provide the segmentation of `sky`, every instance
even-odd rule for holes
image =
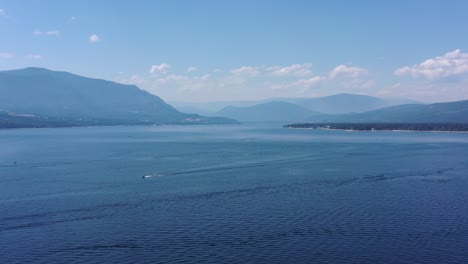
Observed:
[[[394,98],[405,98],[426,102],[450,101],[468,99],[468,1],[364,1],[360,0],[350,1],[239,0],[213,1],[207,0],[117,1],[0,0],[0,70],[40,67],[136,85],[169,101],[200,102],[213,101],[260,100],[269,98],[325,96],[340,93],[351,93]]]

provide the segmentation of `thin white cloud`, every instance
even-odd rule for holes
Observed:
[[[326,78],[321,76],[313,76],[315,77],[301,79],[291,82],[279,83],[271,85],[270,88],[274,90],[280,90],[294,88],[302,88],[301,91],[304,92],[308,89],[316,85],[317,85],[326,80]]]
[[[60,35],[60,31],[56,30],[51,30],[53,31],[49,31],[45,32],[45,35],[56,36]]]
[[[357,78],[368,73],[366,69],[358,67],[348,66],[344,65],[340,65],[336,67],[331,71],[330,70],[329,77],[330,79],[334,79],[338,77],[339,76],[343,76],[351,78]]]
[[[28,59],[37,60],[42,59],[42,56],[38,54],[30,54],[25,57]]]
[[[211,78],[211,75],[209,74],[205,74],[200,77],[199,78],[200,80],[205,81]]]
[[[147,83],[142,84],[142,88],[169,98],[176,98],[183,95],[189,95],[196,100],[236,98],[243,98],[258,99],[274,97],[303,96],[308,96],[334,92],[355,92],[376,87],[375,82],[364,68],[343,65],[339,65],[322,74],[313,74],[311,63],[302,63],[283,66],[261,65],[244,66],[219,72],[215,68],[206,72],[199,70],[195,71],[189,67],[177,72],[167,63],[152,65],[149,71],[151,77],[147,77]]]
[[[375,83],[375,80],[369,79],[355,78],[350,79],[342,80],[339,84],[341,87],[346,89],[350,89],[354,91],[356,90],[369,89],[373,87]]]
[[[95,43],[100,41],[100,37],[96,34],[91,35],[89,38],[89,40],[91,43]]]
[[[198,71],[198,68],[192,66],[192,67],[187,68],[187,72],[191,72]]]
[[[158,65],[152,65],[149,71],[151,74],[155,74],[162,73],[164,74],[168,72],[168,71],[171,67],[170,65],[165,63],[162,63]]]
[[[139,75],[135,74],[129,77],[127,77],[121,76],[125,74],[124,72],[118,72],[119,77],[114,81],[121,83],[132,85],[144,85],[149,83],[149,81],[145,78]]]
[[[189,79],[188,77],[181,75],[172,75],[172,74],[162,78],[158,79],[157,82],[160,83],[165,83],[173,81],[185,81]]]
[[[309,75],[313,73],[310,69],[312,67],[312,63],[304,63],[302,64],[294,64],[286,67],[274,66],[267,68],[267,72],[268,70],[272,75],[279,76],[305,76]]]
[[[298,80],[298,84],[303,85],[301,86],[306,87],[308,88],[318,84],[326,78],[320,76],[316,76],[311,78]]]
[[[53,30],[45,31],[35,30],[33,33],[33,34],[38,36],[42,35],[49,36],[58,36],[60,35],[60,31],[58,30]]]
[[[395,75],[399,76],[410,75],[414,78],[421,77],[433,80],[455,75],[459,75],[461,74],[468,73],[468,53],[463,53],[460,49],[456,49],[455,51],[449,52],[442,56],[438,56],[424,61],[424,62],[415,65],[402,67],[395,70]]]
[[[157,89],[168,89],[176,92],[179,94],[185,94],[206,93],[215,86],[219,87],[222,86],[218,83],[220,79],[211,78],[213,77],[209,74],[205,74],[200,76],[190,76],[171,74],[156,80]]]
[[[9,53],[0,53],[0,59],[8,59],[13,58],[13,54]]]
[[[387,96],[392,95],[393,92],[398,89],[402,86],[401,83],[396,83],[392,85],[383,89],[379,90],[377,93],[377,95],[382,96]]]
[[[137,85],[143,84],[147,83],[147,80],[145,78],[138,75],[132,75],[130,79],[130,82]]]
[[[71,16],[70,19],[70,21],[73,21],[77,19],[75,16]]]
[[[246,66],[242,66],[242,67],[235,69],[231,70],[231,73],[235,75],[241,75],[248,76],[252,77],[260,75],[260,67]]]

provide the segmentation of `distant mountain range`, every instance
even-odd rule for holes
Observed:
[[[306,120],[315,114],[319,114],[318,112],[314,112],[296,104],[285,102],[269,102],[267,103],[263,103],[248,107],[241,107],[229,106],[216,113],[216,115],[223,116],[246,122],[298,122]]]
[[[218,113],[222,113],[223,109],[229,107],[251,107],[256,105],[274,102],[285,102],[297,105],[314,112],[319,112],[325,114],[341,114],[365,112],[390,106],[406,104],[414,104],[419,102],[405,99],[385,98],[386,99],[363,95],[351,94],[343,93],[324,97],[312,98],[277,98],[258,101],[238,101],[216,102],[171,102],[171,104],[179,110],[184,112],[195,113],[206,115],[218,115]]]
[[[206,116],[180,112],[157,96],[151,94],[133,85],[126,85],[104,80],[88,78],[65,72],[61,72],[38,68],[28,68],[19,70],[4,71],[0,72],[0,128],[11,127],[47,127],[104,125],[171,124],[234,124],[240,122],[278,122],[287,123],[310,122],[373,123],[379,122],[408,123],[448,122],[453,123],[468,123],[468,100],[455,102],[428,104],[420,104],[407,100],[386,99],[354,94],[341,94],[317,98],[288,98],[259,101],[196,103],[177,103],[180,108],[205,111]]]
[[[319,122],[370,123],[380,122],[407,123],[433,123],[437,122],[464,123],[468,123],[468,100],[463,101],[429,104],[406,104],[387,106],[396,103],[404,103],[408,100],[395,100],[391,101],[383,99],[367,96],[347,94],[339,94],[339,95],[317,98],[291,99],[285,99],[286,102],[277,102],[261,103],[253,106],[243,107],[227,107],[214,114],[231,118],[244,122],[284,122],[288,123],[303,122]]]
[[[388,107],[380,109],[362,113],[342,115],[317,115],[309,118],[308,121],[319,122],[375,122],[426,123],[430,122],[435,123],[441,122],[460,123],[468,123],[468,100],[464,100],[462,101],[428,104],[411,104]]]
[[[250,105],[253,102],[243,102],[248,105],[243,107],[237,106],[228,106],[215,113],[212,115],[229,117],[244,122],[302,122],[312,120],[328,121],[328,119],[337,119],[342,116],[347,117],[353,114],[366,112],[391,106],[411,102],[415,102],[409,100],[385,99],[362,95],[350,94],[339,94],[330,96],[315,98],[294,98],[274,99],[256,104]]]
[[[297,98],[283,99],[283,101],[293,103],[315,112],[319,112],[325,114],[336,114],[359,113],[378,109],[390,106],[413,103],[418,103],[414,101],[403,99],[384,99],[365,95],[349,94],[343,93],[324,97],[314,98]]]
[[[190,102],[172,101],[168,102],[173,106],[180,111],[188,113],[195,113],[203,115],[212,116],[221,110],[227,107],[233,106],[234,107],[247,107],[256,105],[262,103],[270,102],[274,100],[262,100],[260,101],[225,101],[203,102]]]
[[[28,68],[20,70],[0,71],[0,127],[13,127],[17,124],[22,127],[27,127],[30,123],[32,127],[43,126],[96,125],[141,124],[168,123],[173,124],[193,124],[238,123],[234,120],[222,117],[205,117],[195,114],[188,114],[180,112],[165,102],[160,98],[145,91],[133,85],[126,85],[104,80],[88,78],[65,72],[53,71],[41,68]]]

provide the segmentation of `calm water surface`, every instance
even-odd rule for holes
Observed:
[[[468,134],[404,132],[360,132],[282,129],[278,126],[232,126],[99,127],[79,128],[0,130],[0,263],[84,263],[95,262],[120,263],[364,263],[468,263]]]

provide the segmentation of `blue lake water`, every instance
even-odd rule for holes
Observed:
[[[155,126],[0,130],[0,263],[87,263],[92,262],[121,263],[430,263],[468,263],[468,134],[456,133],[402,132],[360,132],[289,129],[271,125],[240,125],[236,126]]]

